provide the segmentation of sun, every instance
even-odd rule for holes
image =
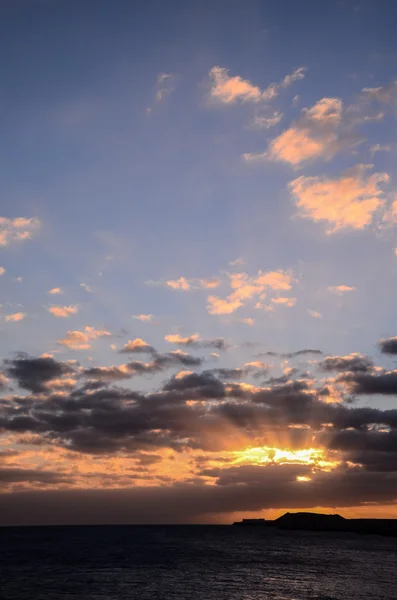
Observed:
[[[242,451],[235,452],[235,463],[266,464],[276,463],[279,464],[299,464],[306,465],[325,470],[331,470],[337,466],[339,462],[334,460],[330,460],[326,455],[325,450],[320,448],[315,448],[299,449],[295,450],[278,448],[263,446],[265,447],[258,447],[248,448]]]

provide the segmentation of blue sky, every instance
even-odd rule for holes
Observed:
[[[126,361],[120,351],[130,340],[141,339],[161,352],[190,349],[193,355],[206,354],[206,368],[239,367],[267,352],[287,353],[303,349],[320,349],[325,356],[368,355],[378,368],[394,373],[394,353],[380,351],[378,341],[396,336],[395,292],[397,280],[396,112],[397,106],[395,22],[397,7],[389,1],[267,1],[167,2],[6,0],[0,6],[2,94],[0,263],[1,307],[0,327],[2,356],[9,361],[20,351],[36,357],[49,354],[56,361],[77,361],[78,368],[118,366]],[[390,394],[359,397],[358,405],[393,408],[395,399]],[[162,384],[164,372],[138,382],[144,391]],[[212,357],[210,340],[223,339],[229,350]],[[273,365],[276,375],[293,362]],[[334,385],[317,372],[318,383]],[[179,335],[179,343],[167,341],[169,335]]]

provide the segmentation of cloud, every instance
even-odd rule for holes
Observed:
[[[59,287],[55,287],[50,290],[49,291],[48,293],[52,295],[61,294],[63,294],[63,290]]]
[[[356,291],[356,287],[352,286],[340,285],[336,285],[338,286],[329,286],[328,289],[331,293],[338,295],[343,295],[349,292]]]
[[[343,374],[338,377],[338,381],[346,384],[350,392],[356,394],[369,394],[392,395],[397,395],[397,371],[384,371],[382,372],[374,372],[370,373],[362,372],[348,372]]]
[[[11,314],[5,316],[6,323],[7,322],[17,322],[23,320],[26,316],[26,314],[22,312],[19,312]]]
[[[310,219],[316,222],[323,221],[328,225],[327,233],[331,234],[344,228],[357,229],[362,229],[372,223],[376,211],[383,203],[383,191],[379,188],[379,184],[389,182],[389,176],[384,173],[375,173],[371,175],[366,175],[366,165],[358,165],[353,169],[346,171],[339,179],[331,179],[326,177],[308,176],[301,176],[290,182],[289,187],[291,193],[295,200],[299,216]]]
[[[209,314],[214,315],[220,315],[231,314],[243,305],[240,300],[224,300],[218,297],[214,296],[208,296],[208,302],[207,309]]]
[[[155,98],[158,103],[162,102],[166,97],[174,91],[174,86],[173,86],[175,79],[175,75],[168,73],[160,73],[157,77],[157,89]]]
[[[202,279],[200,282],[201,287],[205,289],[211,289],[219,287],[220,283],[221,282],[217,279],[207,279],[209,280]]]
[[[151,314],[141,314],[139,315],[133,315],[132,318],[139,320],[143,322],[147,322],[148,323],[152,321],[153,317],[153,315]]]
[[[57,317],[64,317],[64,318],[77,314],[78,310],[77,306],[74,306],[71,305],[67,306],[52,306],[48,308],[48,311],[52,314]]]
[[[255,322],[256,321],[252,318],[248,317],[244,318],[240,318],[239,321],[242,323],[246,324],[250,326],[253,326]]]
[[[382,353],[387,354],[393,355],[397,354],[397,337],[389,337],[391,338],[384,339],[379,342],[379,346]]]
[[[4,373],[0,372],[0,391],[6,389],[8,385],[8,380]]]
[[[72,480],[59,473],[40,469],[26,469],[15,467],[0,467],[0,487],[5,484],[21,482],[33,482],[43,484],[51,484],[53,485],[61,483],[71,483]]]
[[[383,216],[383,222],[387,224],[388,225],[394,226],[397,222],[397,199],[396,199],[389,205]]]
[[[183,337],[178,334],[174,334],[166,335],[164,339],[169,342],[177,345],[184,346],[188,346],[196,348],[212,348],[218,350],[227,350],[228,345],[223,338],[207,339],[201,339],[201,337],[198,333],[192,334],[194,335]]]
[[[255,115],[253,122],[254,127],[264,129],[268,129],[276,125],[281,121],[283,117],[283,113],[278,111],[274,111],[270,116]]]
[[[314,354],[315,355],[321,355],[323,354],[322,350],[309,348],[307,349],[302,349],[297,351],[284,353],[269,351],[262,353],[256,356],[271,356],[283,358],[287,358],[287,359],[296,357],[301,356]]]
[[[293,277],[290,273],[285,271],[280,270],[278,271],[271,271],[264,273],[261,271],[258,272],[258,276],[255,281],[258,285],[270,288],[274,290],[290,290],[292,286]]]
[[[258,162],[267,160],[268,156],[266,152],[258,153],[253,153],[245,152],[247,153],[243,153],[242,157],[244,161],[249,162]]]
[[[157,507],[164,485],[174,501],[188,480],[197,479],[201,485],[188,486],[201,516],[207,509],[196,500],[201,488],[211,495],[214,489],[226,490],[219,510],[226,513],[238,506],[240,511],[253,501],[273,507],[287,501],[286,492],[294,499],[294,507],[308,501],[315,503],[340,499],[346,504],[367,501],[383,502],[395,495],[396,449],[397,409],[373,409],[342,401],[346,393],[395,395],[397,391],[397,371],[386,371],[364,355],[326,356],[318,365],[320,377],[308,376],[301,367],[287,366],[284,359],[307,359],[311,354],[321,356],[321,350],[306,348],[288,353],[269,351],[265,355],[280,358],[281,376],[273,371],[275,360],[270,365],[254,360],[235,367],[224,366],[203,370],[204,360],[179,350],[160,354],[153,350],[147,362],[135,360],[122,365],[81,367],[76,362],[58,361],[50,356],[33,357],[21,354],[4,362],[4,372],[12,383],[29,392],[13,393],[0,401],[0,429],[11,444],[34,444],[34,460],[43,464],[43,471],[58,471],[68,486],[88,488],[94,486],[124,486],[130,476],[136,494],[135,475],[146,478],[145,485],[157,486]],[[147,381],[131,390],[123,380],[162,373],[168,369],[176,369],[165,381],[154,380],[155,390],[148,390]],[[189,348],[210,342],[194,334],[171,339]],[[260,285],[237,274],[229,279],[232,292],[244,285]],[[275,286],[293,284],[289,281],[260,272],[252,280],[263,276]],[[27,458],[18,459],[18,468],[37,468],[27,452]],[[91,336],[105,332],[87,327],[81,333]],[[27,478],[25,488],[40,487],[41,483]],[[252,385],[244,376],[264,379],[260,385]],[[170,463],[156,471],[157,456]],[[135,472],[133,466],[136,462],[152,469]],[[217,507],[212,495],[207,503],[214,511]],[[98,470],[98,479],[90,477],[93,469]],[[112,479],[106,479],[111,460]],[[303,486],[296,478],[310,478]],[[335,389],[345,390],[337,399]],[[278,462],[279,452],[284,452],[283,461]],[[308,461],[298,458],[306,453]],[[327,375],[336,370],[336,377]],[[195,457],[204,458],[196,464]]]
[[[166,281],[166,285],[171,288],[175,290],[179,290],[188,291],[192,288],[191,287],[190,283],[183,277],[181,277],[177,280],[170,280]]]
[[[296,298],[286,297],[276,297],[278,298],[273,298],[272,301],[273,303],[288,307],[292,307],[295,306],[297,300]]]
[[[4,361],[7,375],[18,383],[19,387],[26,389],[34,393],[38,393],[46,391],[49,383],[53,380],[59,379],[62,376],[71,374],[75,372],[74,368],[68,363],[57,361],[51,357],[45,357],[35,358],[23,353],[19,353],[15,359],[8,359]]]
[[[19,217],[11,219],[4,217],[0,217],[0,246],[5,247],[11,243],[23,241],[30,239],[40,226],[40,221],[36,218],[29,218]]]
[[[353,134],[354,127],[360,122],[360,118],[351,107],[345,109],[342,101],[338,98],[325,97],[309,108],[302,109],[300,118],[290,127],[270,142],[266,156],[269,160],[273,160],[286,162],[295,167],[299,166],[303,163],[320,159],[329,160],[334,157],[337,152],[345,148],[355,146],[362,140]]]
[[[245,262],[243,258],[239,257],[237,259],[230,261],[229,260],[229,265],[232,266],[240,266],[245,264]]]
[[[322,318],[322,314],[316,311],[311,309],[307,309],[307,312],[314,318]]]
[[[270,290],[290,290],[292,286],[293,278],[291,274],[285,271],[280,270],[266,272],[258,271],[256,276],[251,277],[246,273],[234,273],[228,274],[230,286],[233,291],[224,299],[214,296],[209,296],[207,308],[209,314],[214,315],[231,314],[250,300],[258,296],[263,298],[266,292]]]
[[[364,355],[357,353],[353,353],[345,356],[328,356],[318,365],[323,369],[327,371],[337,371],[368,372],[373,368],[373,361]]]
[[[397,103],[397,80],[394,80],[388,84],[384,86],[380,86],[371,88],[364,88],[362,91],[362,97],[372,102],[377,102],[386,105],[390,107],[395,107]]]
[[[143,524],[171,524],[206,523],[210,519],[222,518],[222,522],[232,522],[234,513],[259,512],[270,508],[291,509],[290,503],[293,498],[295,508],[307,509],[311,507],[330,506],[346,507],[364,505],[368,503],[379,504],[392,503],[395,499],[395,479],[386,473],[369,473],[362,469],[344,467],[334,471],[311,473],[311,467],[299,465],[243,465],[207,471],[213,478],[215,485],[203,485],[199,483],[182,483],[177,486],[160,484],[149,486],[136,485],[121,489],[84,489],[17,491],[0,495],[0,525],[24,525],[119,524],[132,523]],[[296,479],[308,475],[311,480],[303,484]],[[198,561],[202,552],[201,547],[197,552]]]
[[[0,276],[4,275],[6,271],[4,267],[0,266]]]
[[[62,345],[71,349],[77,350],[90,349],[92,341],[98,338],[111,335],[108,331],[104,330],[97,330],[94,328],[89,326],[85,326],[84,331],[73,330],[75,331],[68,331],[65,337],[57,342]]]
[[[325,153],[327,146],[325,141],[317,140],[312,138],[307,131],[302,130],[295,128],[290,128],[283,133],[271,142],[268,152],[258,155],[264,159],[280,160],[289,163],[294,166],[298,166],[301,162],[320,157]]]
[[[390,152],[393,150],[394,146],[391,144],[373,144],[369,149],[370,153],[372,156],[379,152]]]
[[[87,284],[83,282],[84,283],[80,283],[80,287],[84,289],[87,293],[91,293],[92,291],[91,287]]]
[[[154,348],[146,342],[140,338],[136,338],[136,339],[128,341],[124,346],[122,350],[119,351],[122,353],[151,353],[156,352]]]
[[[260,363],[247,363],[241,368],[218,368],[196,373],[191,372],[179,373],[165,382],[159,391],[149,392],[137,391],[116,387],[97,388],[97,384],[105,384],[133,375],[157,373],[167,368],[200,366],[202,360],[179,351],[154,356],[151,363],[133,362],[117,367],[98,367],[80,371],[81,376],[89,379],[89,384],[66,394],[51,390],[51,383],[67,375],[74,366],[49,359],[25,357],[25,362],[21,357],[7,365],[10,376],[27,389],[46,394],[38,398],[30,396],[15,396],[0,405],[0,426],[3,430],[20,434],[31,433],[43,436],[62,448],[93,454],[108,454],[122,451],[131,453],[165,447],[181,451],[195,448],[209,451],[238,450],[239,444],[262,447],[271,444],[289,444],[300,449],[305,439],[308,448],[317,447],[308,444],[323,443],[315,438],[320,433],[326,445],[330,433],[350,428],[361,430],[375,423],[395,427],[397,423],[397,410],[384,410],[349,407],[330,400],[323,386],[316,388],[311,380],[274,380],[259,388],[244,382],[226,383],[231,379],[241,379],[247,372],[256,373],[269,367]],[[358,385],[365,373],[347,371],[340,380],[350,386]],[[284,375],[291,376],[297,371],[289,369]],[[385,393],[391,393],[389,384]],[[301,354],[312,350],[301,350]]]
[[[131,378],[135,372],[128,365],[123,364],[125,365],[106,367],[95,367],[87,368],[82,371],[82,376],[83,376],[91,380],[91,379],[98,382],[110,382],[127,379]]]
[[[169,342],[174,344],[181,345],[194,345],[199,339],[200,341],[200,334],[196,333],[190,336],[186,337],[181,336],[178,334],[172,334],[166,335],[164,339]]]
[[[243,103],[248,102],[252,102],[256,103],[262,101],[266,102],[275,98],[279,93],[282,88],[288,87],[293,83],[305,77],[304,73],[305,69],[301,67],[297,69],[292,73],[284,77],[281,82],[269,85],[265,90],[261,90],[258,86],[253,85],[250,81],[244,79],[239,76],[230,76],[228,70],[218,66],[214,66],[209,72],[211,84],[210,94],[211,98],[223,104],[232,104],[238,101]]]

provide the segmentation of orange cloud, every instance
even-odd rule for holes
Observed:
[[[11,219],[4,217],[0,217],[0,246],[6,246],[11,243],[16,242],[23,241],[31,238],[33,234],[40,226],[40,221],[36,218],[29,218],[19,217]]]
[[[65,337],[58,341],[59,344],[74,350],[80,350],[87,349],[91,347],[91,342],[96,339],[102,337],[106,336],[110,336],[111,334],[105,330],[97,330],[94,328],[89,326],[85,326],[84,331],[73,330],[75,331],[68,331]]]
[[[353,286],[340,285],[336,286],[329,286],[328,289],[330,292],[338,295],[342,295],[349,292],[355,291],[357,289]]]
[[[295,199],[301,217],[311,219],[316,222],[323,221],[328,223],[327,233],[333,233],[343,228],[362,229],[371,223],[375,212],[383,203],[382,197],[383,193],[379,187],[379,183],[385,183],[389,181],[389,176],[384,173],[375,173],[369,176],[365,175],[366,165],[359,165],[343,174],[339,179],[332,179],[314,176],[310,177],[301,176],[290,182],[289,188]]]
[[[192,288],[191,287],[190,283],[183,277],[181,277],[177,280],[167,280],[166,285],[175,290],[179,290],[188,291]]]
[[[218,297],[214,296],[208,296],[208,302],[207,309],[210,315],[217,315],[230,314],[236,311],[238,308],[242,306],[242,302],[238,300],[224,300]]]
[[[284,132],[270,143],[269,152],[259,155],[260,157],[287,162],[294,166],[298,165],[302,162],[322,156],[326,148],[326,142],[312,138],[309,131],[292,127]],[[251,155],[250,159],[252,160],[257,155]]]
[[[73,306],[69,305],[71,306],[53,306],[47,309],[52,314],[57,317],[61,317],[65,318],[75,314],[77,314],[78,310],[77,306]]]
[[[6,323],[7,322],[17,322],[23,320],[26,316],[26,314],[22,312],[19,312],[11,314],[5,316]]]
[[[0,276],[5,274],[5,272],[6,272],[4,267],[1,266],[0,269]]]
[[[187,345],[200,340],[200,334],[196,333],[192,335],[187,337],[183,337],[178,334],[172,334],[166,335],[164,339],[170,343],[176,344]]]
[[[307,312],[314,318],[322,318],[322,315],[318,312],[314,310],[308,309],[307,308]]]
[[[273,298],[272,301],[273,303],[281,305],[288,307],[292,307],[295,306],[297,298],[285,297],[279,297],[277,298]]]
[[[240,321],[241,322],[250,326],[253,326],[255,322],[253,318],[246,317],[248,318],[241,318]]]
[[[151,314],[141,314],[139,315],[133,315],[132,318],[139,320],[143,322],[151,322],[153,318],[153,315]]]
[[[234,312],[246,302],[259,295],[262,300],[267,290],[290,290],[292,282],[292,275],[286,272],[281,271],[272,271],[264,273],[260,270],[255,277],[251,277],[246,273],[234,273],[228,274],[231,288],[233,291],[224,299],[213,296],[209,296],[207,309],[210,314],[230,314]],[[261,303],[258,303],[262,307]]]
[[[255,279],[256,283],[262,286],[267,286],[275,290],[290,290],[292,286],[292,281],[293,279],[291,274],[287,272],[279,270],[280,271],[272,271],[264,273],[260,271],[258,272],[258,276],[256,280]]]
[[[211,81],[211,87],[210,94],[212,98],[224,104],[232,104],[238,101],[245,102],[252,102],[267,101],[276,97],[279,93],[280,89],[288,87],[294,82],[305,77],[303,67],[297,69],[292,73],[284,77],[281,82],[272,84],[262,91],[259,87],[252,84],[249,80],[245,80],[239,76],[230,76],[227,69],[215,65],[210,71],[209,74]]]
[[[181,370],[183,371],[179,371],[175,376],[175,379],[182,379],[187,376],[192,374],[192,371],[186,370]]]
[[[220,281],[216,279],[209,279],[207,280],[203,279],[199,281],[201,286],[202,287],[206,289],[211,289],[219,287],[220,283]]]
[[[137,338],[133,340],[129,340],[124,346],[124,351],[135,352],[139,350],[147,350],[152,347],[151,346],[141,338]]]
[[[49,291],[48,293],[52,295],[61,294],[63,293],[63,290],[59,287],[55,287],[50,290]]]
[[[302,163],[320,158],[327,160],[331,158],[343,147],[354,145],[359,141],[350,133],[356,122],[348,112],[344,111],[343,102],[338,98],[325,97],[311,107],[302,110],[302,114],[295,124],[271,141],[267,152],[263,156],[272,160],[284,161],[296,167]]]
[[[239,76],[229,77],[227,69],[216,66],[210,70],[209,74],[212,81],[211,96],[223,103],[228,104],[241,100],[243,102],[251,101],[258,102],[262,96],[262,91],[258,86],[254,86],[249,80],[244,80]]]

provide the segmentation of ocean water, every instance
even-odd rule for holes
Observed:
[[[349,534],[326,534],[303,532],[276,532],[258,528],[242,528],[227,526],[90,526],[82,527],[0,528],[0,600],[7,600],[273,600],[397,600],[397,539]]]

